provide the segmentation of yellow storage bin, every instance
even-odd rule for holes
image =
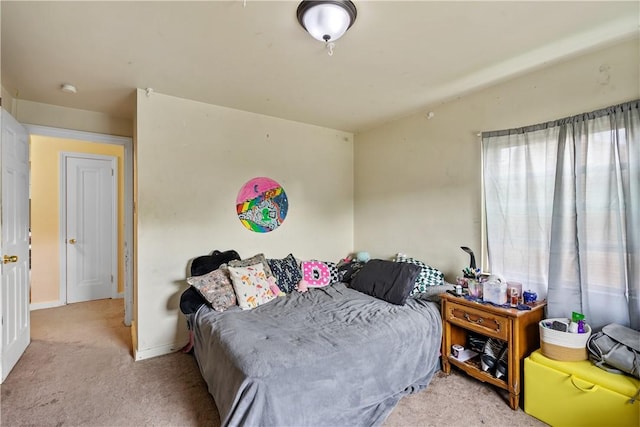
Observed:
[[[589,361],[562,362],[551,359],[544,356],[538,349],[524,360],[524,404],[525,412],[554,427],[597,427],[606,426],[625,427],[638,427],[640,423],[640,398],[630,404],[630,400],[640,389],[640,381],[630,376],[613,374],[598,368]]]

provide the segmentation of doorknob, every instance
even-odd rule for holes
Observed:
[[[69,238],[68,243],[73,245],[74,244],[76,243],[76,239],[70,239]]]
[[[11,256],[5,255],[3,257],[3,263],[5,264],[10,263],[14,263],[18,261],[18,256],[14,255]]]

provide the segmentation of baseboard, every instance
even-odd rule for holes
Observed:
[[[37,303],[31,303],[30,306],[30,311],[38,310],[43,309],[58,307],[65,305],[59,301],[51,301],[53,302]]]
[[[52,302],[38,303],[31,303],[30,306],[30,311],[38,310],[42,309],[53,308],[63,306],[67,304],[62,303],[59,301],[50,301]],[[115,299],[120,299],[124,298],[124,293],[118,293],[112,298]]]
[[[180,350],[184,346],[179,344],[171,344],[167,345],[141,350],[134,348],[134,360],[138,361],[151,358],[173,353]]]

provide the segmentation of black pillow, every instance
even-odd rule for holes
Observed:
[[[229,250],[222,252],[218,250],[214,250],[210,255],[199,256],[192,261],[191,268],[191,276],[201,276],[217,269],[223,264],[228,263],[232,260],[239,260],[241,259],[238,253],[234,250]]]
[[[420,267],[414,264],[402,263],[378,259],[374,259],[367,262],[353,278],[350,285],[351,288],[369,295],[396,305],[404,305],[408,296],[413,288],[417,277],[421,271]]]

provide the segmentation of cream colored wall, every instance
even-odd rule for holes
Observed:
[[[37,135],[30,136],[31,186],[31,221],[32,241],[31,304],[35,306],[41,305],[46,306],[57,305],[59,301],[60,283],[60,258],[59,254],[60,210],[60,153],[67,152],[99,154],[117,157],[119,174],[118,181],[118,221],[120,225],[118,235],[118,293],[124,292],[124,229],[124,166],[124,148],[120,145],[96,143]]]
[[[153,93],[149,97],[140,89],[138,95],[135,153],[137,165],[137,286],[136,299],[137,359],[165,353],[183,345],[186,339],[186,328],[178,307],[180,294],[186,287],[187,267],[191,258],[217,250],[235,249],[245,258],[260,252],[271,258],[279,258],[291,253],[300,258],[337,261],[353,250],[353,147],[351,134],[338,131]],[[288,195],[289,211],[283,224],[271,233],[254,233],[244,228],[235,214],[235,201],[238,191],[247,180],[261,176],[271,177],[282,185]]]
[[[58,106],[24,100],[16,99],[13,104],[12,114],[21,124],[30,124],[77,130],[111,135],[131,137],[133,134],[133,122],[129,119],[115,117],[105,114],[91,111]]]
[[[479,260],[481,244],[481,144],[477,132],[526,126],[577,114],[640,98],[640,47],[637,39],[554,65],[447,103],[429,108],[418,114],[356,135],[354,147],[355,159],[355,250],[369,251],[373,257],[389,257],[398,252],[404,252],[442,270],[449,281],[453,280],[470,259],[459,247],[470,246]],[[428,110],[436,113],[432,119],[426,119]]]

